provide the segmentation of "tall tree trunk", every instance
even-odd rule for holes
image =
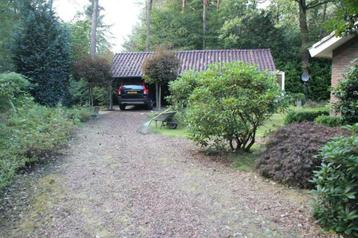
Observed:
[[[150,49],[151,30],[151,13],[153,4],[153,0],[146,0],[146,40],[145,45],[146,51],[149,51]]]
[[[182,13],[184,13],[186,6],[186,0],[182,0]]]
[[[203,0],[203,12],[202,16],[203,24],[203,41],[202,48],[205,49],[206,47],[206,42],[207,26],[207,14],[208,0]]]
[[[327,3],[325,3],[323,7],[324,7],[323,9],[322,24],[326,21],[327,9]],[[324,31],[322,27],[320,30],[320,38],[322,38],[324,33]]]
[[[113,110],[113,103],[112,92],[113,90],[112,85],[112,81],[110,81],[108,85],[108,110]]]
[[[155,84],[156,96],[156,106],[157,110],[160,110],[161,109],[160,90],[160,84],[156,82]]]
[[[89,87],[89,105],[92,109],[94,105],[93,98],[93,89],[91,85]]]
[[[159,98],[158,103],[159,101],[159,108],[157,109],[161,110],[161,98],[162,100],[161,95],[161,85],[160,83],[158,87],[159,89],[159,95],[158,93]]]
[[[299,3],[299,21],[301,40],[301,47],[300,51],[301,55],[301,63],[302,71],[304,72],[308,72],[310,55],[308,50],[309,46],[309,35],[307,21],[307,11],[306,0],[300,0]]]
[[[219,0],[217,0],[216,4],[217,2],[217,9],[219,10],[220,9],[220,5],[221,1]]]
[[[53,9],[53,0],[49,0],[49,2],[48,3],[51,10]]]
[[[93,6],[91,30],[91,52],[90,52],[93,59],[96,55],[96,50],[97,36],[96,32],[97,33],[98,15],[98,1],[100,0],[92,0],[92,6]]]

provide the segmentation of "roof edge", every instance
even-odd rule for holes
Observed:
[[[214,49],[196,50],[169,50],[176,53],[183,52],[183,53],[192,52],[206,52],[223,51],[270,51],[271,53],[271,49],[269,48],[255,48],[251,49]],[[113,55],[124,54],[151,54],[155,52],[156,51],[131,51],[127,52],[118,52]]]

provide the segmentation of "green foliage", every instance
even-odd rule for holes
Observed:
[[[290,51],[285,54],[281,53],[282,48],[290,47],[294,47],[293,43],[286,40],[289,39],[284,37],[284,29],[275,27],[274,19],[270,12],[261,11],[261,12],[252,10],[240,17],[235,17],[229,20],[226,20],[221,29],[220,39],[223,40],[225,48],[245,48],[249,49],[254,48],[270,48],[274,57],[288,58],[290,53],[294,53],[294,50]]]
[[[181,111],[183,110],[187,107],[189,98],[193,91],[199,84],[199,78],[202,74],[199,73],[195,71],[187,71],[182,74],[181,74],[179,78],[170,82],[169,85],[170,94],[171,94],[168,98],[169,101],[176,111],[177,110]]]
[[[95,87],[101,87],[112,83],[111,70],[110,72],[111,66],[106,59],[102,57],[97,57],[93,58],[90,56],[86,56],[88,57],[83,58],[75,63],[74,68],[74,73],[75,79],[80,80],[84,80],[88,86],[90,107],[94,105],[94,95],[101,95],[100,94],[98,88],[97,89],[95,94]],[[78,84],[72,83],[74,87],[72,91],[73,95],[77,95],[81,93],[83,89],[84,84],[82,82]],[[78,92],[75,91],[76,87],[80,91]],[[100,97],[96,100],[101,99]]]
[[[83,58],[87,57],[90,52],[90,35],[91,31],[92,9],[92,0],[90,0],[86,6],[84,11],[78,13],[73,21],[69,23],[71,47],[73,61],[78,61]],[[111,26],[104,24],[104,17],[103,12],[104,8],[99,5],[99,10],[97,23],[96,40],[96,52],[101,56],[105,56],[110,50],[112,44],[108,41],[112,36],[110,30]]]
[[[339,137],[326,144],[319,155],[319,158],[323,160],[321,167],[315,174],[313,181],[316,187],[314,192],[316,196],[316,200],[314,206],[314,215],[320,225],[325,229],[334,231],[338,233],[343,234],[347,237],[358,237],[358,138],[356,133],[349,137]],[[349,128],[357,132],[357,126]]]
[[[14,111],[16,110],[16,106],[20,106],[17,104],[21,104],[24,100],[31,100],[26,97],[26,90],[29,86],[29,83],[22,75],[14,73],[8,73],[4,74],[0,74],[0,112],[5,112],[9,110],[11,107]]]
[[[177,49],[203,49],[203,44],[202,9],[203,9],[201,0],[195,0],[187,1],[187,5],[183,12],[182,10],[180,1],[176,1],[166,0],[167,1],[154,2],[154,6],[152,12],[150,45],[152,50],[161,45],[164,45],[170,48]],[[228,7],[233,12],[243,6],[245,1],[235,3],[241,7],[226,6],[226,2],[222,2],[221,12],[218,12],[215,3],[211,1],[209,1],[207,22],[208,24],[206,36],[205,35],[207,48],[217,48],[217,45],[220,45],[219,31],[224,19],[225,15],[228,11]],[[144,11],[143,11],[140,23],[135,28],[133,33],[125,43],[124,48],[129,51],[141,51],[145,50],[146,29]]]
[[[108,103],[108,90],[104,87],[94,87],[93,89],[93,93],[94,105],[101,106],[106,106]]]
[[[74,105],[84,105],[89,104],[89,102],[88,83],[84,80],[77,80],[71,79],[69,82],[69,92],[71,99],[71,104]]]
[[[324,125],[331,127],[338,127],[343,125],[343,118],[338,116],[333,116],[321,115],[314,119],[315,123],[316,123]]]
[[[289,110],[286,116],[285,120],[285,124],[298,123],[306,121],[310,121],[312,122],[319,116],[324,115],[328,116],[329,115],[329,111],[328,109],[318,108],[303,108],[299,109]]]
[[[250,66],[242,63],[228,63],[223,65],[219,64],[210,65],[208,70],[201,72],[202,83],[195,88],[189,99],[189,105],[187,111],[187,120],[190,137],[196,142],[202,146],[210,146],[221,147],[229,144],[232,151],[249,151],[251,147],[255,142],[255,137],[257,128],[276,111],[279,105],[280,92],[279,87],[274,77],[264,72],[258,71],[254,66]]]
[[[55,16],[53,11],[49,9],[47,4],[34,4],[25,4],[27,7],[23,14],[23,20],[21,25],[16,32],[12,49],[13,59],[15,66],[17,72],[26,76],[33,85],[31,92],[37,102],[45,105],[54,106],[61,102],[65,104],[67,103],[68,90],[67,90],[70,73],[70,50],[67,29],[63,27]]]
[[[146,83],[155,83],[164,84],[172,80],[176,79],[179,66],[179,61],[175,54],[171,52],[164,49],[159,48],[154,54],[153,56],[147,58],[144,62],[142,70],[145,78]]]
[[[0,188],[8,184],[19,169],[31,163],[44,159],[53,153],[65,144],[70,136],[75,123],[89,119],[88,110],[82,109],[74,109],[68,110],[64,108],[50,108],[34,104],[30,107],[23,107],[17,108],[17,114],[12,113],[5,122],[0,124]]]
[[[331,62],[327,60],[311,60],[309,70],[311,77],[310,81],[308,83],[308,98],[315,101],[325,101],[329,99],[330,98],[331,76]]]
[[[336,96],[339,100],[335,106],[339,112],[340,111],[345,122],[351,124],[358,122],[358,65],[356,65],[346,74],[345,79],[340,82],[335,92]]]
[[[358,29],[358,25],[356,24],[358,20],[358,5],[356,0],[335,0],[339,5],[339,7],[335,13],[335,17],[330,20],[329,20],[327,25],[330,30],[335,30],[337,35],[343,35],[348,33],[354,33],[356,34]]]
[[[312,58],[310,65],[309,70],[311,78],[308,84],[308,99],[316,101],[324,101],[329,99],[330,95],[331,63],[325,60],[313,60]],[[280,70],[284,71],[286,76],[285,87],[286,92],[291,93],[304,93],[304,88],[303,83],[301,79],[301,66],[299,61],[291,59],[282,61],[278,58],[277,66]]]
[[[292,93],[288,96],[290,97],[290,101],[295,102],[297,100],[299,100],[304,101],[305,99],[305,95],[302,93]]]
[[[0,20],[1,24],[0,33],[0,73],[12,70],[13,66],[11,58],[11,52],[9,48],[9,43],[14,29],[17,25],[19,21],[15,11],[16,7],[15,1],[6,0],[2,0],[0,3]]]
[[[67,109],[62,107],[52,108],[47,107],[36,104],[31,96],[27,92],[29,82],[21,75],[14,73],[0,74],[0,105],[2,110],[0,120],[0,188],[8,184],[17,171],[28,164],[35,162],[51,154],[66,143],[75,124],[90,119],[90,111],[85,108],[77,108]],[[11,103],[11,107],[7,106]]]
[[[84,80],[70,80],[69,93],[70,93],[71,101],[71,105],[88,105],[89,103],[89,92],[88,83]],[[108,96],[108,92],[105,87],[101,86],[95,86],[92,91],[93,95],[93,104],[97,106],[103,106],[107,105]]]
[[[277,69],[286,72],[286,93],[304,93],[303,83],[300,78],[302,73],[300,58],[300,47],[301,41],[298,18],[298,4],[291,0],[272,0],[270,6],[264,10],[259,9],[254,1],[246,1],[222,0],[217,8],[217,1],[208,1],[208,32],[204,37],[203,33],[202,16],[203,2],[199,0],[186,0],[187,6],[183,11],[180,1],[164,0],[154,4],[152,14],[150,44],[152,49],[160,45],[165,45],[172,49],[198,50],[203,48],[203,40],[205,36],[207,49],[233,48],[243,49],[248,48],[270,48],[274,57]],[[328,100],[330,96],[331,63],[326,60],[311,59],[309,69],[311,79],[308,84],[309,88],[308,99],[317,101]],[[322,29],[323,20],[332,18],[336,9],[333,4],[327,2],[325,10],[323,5],[307,12],[310,44],[320,39],[327,33]],[[125,48],[129,51],[140,51],[145,50],[146,29],[144,11],[141,20],[126,43]]]
[[[71,24],[69,24],[70,34],[70,43],[73,61],[77,61],[83,58],[87,57],[90,52],[90,37],[91,25],[90,20],[84,19],[86,20],[78,20],[75,22]]]
[[[110,65],[108,61],[104,58],[100,57],[93,58],[88,55],[84,58],[83,58],[75,63],[74,70],[75,74],[74,75],[76,79],[81,80],[81,79],[86,81],[91,87],[102,85],[111,80]]]
[[[71,120],[76,123],[81,122],[86,122],[90,120],[92,114],[93,114],[92,110],[89,109],[91,108],[85,107],[75,106],[77,107],[68,108],[64,109],[64,111],[66,118]]]
[[[274,180],[284,184],[301,188],[309,188],[314,185],[309,181],[313,178],[313,172],[322,161],[316,157],[321,147],[331,138],[343,134],[342,129],[326,127],[321,125],[317,125],[311,122],[303,122],[305,123],[291,124],[278,130],[271,136],[266,144],[266,148],[259,160],[257,162],[257,168],[259,173],[263,176]]]
[[[179,66],[180,66],[180,60],[176,57],[174,53],[162,48],[158,48],[156,52],[151,56],[145,59],[142,69],[144,75],[144,79],[147,83],[156,85],[156,106],[160,111],[162,98],[161,93],[161,89],[162,85],[166,85],[169,82],[177,78]]]

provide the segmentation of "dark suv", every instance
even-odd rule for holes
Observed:
[[[125,110],[126,106],[129,105],[144,105],[147,109],[151,110],[153,107],[153,102],[149,94],[149,90],[148,85],[141,81],[124,81],[117,90],[117,93],[119,106],[121,110]]]

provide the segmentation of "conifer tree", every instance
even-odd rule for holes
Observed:
[[[50,106],[54,106],[60,103],[66,104],[68,101],[68,83],[70,75],[70,49],[67,29],[61,24],[47,3],[42,2],[37,4],[29,3],[24,6],[23,13],[23,23],[16,32],[12,48],[14,64],[17,72],[22,74],[28,77],[33,86],[31,91],[36,101],[42,104]]]

